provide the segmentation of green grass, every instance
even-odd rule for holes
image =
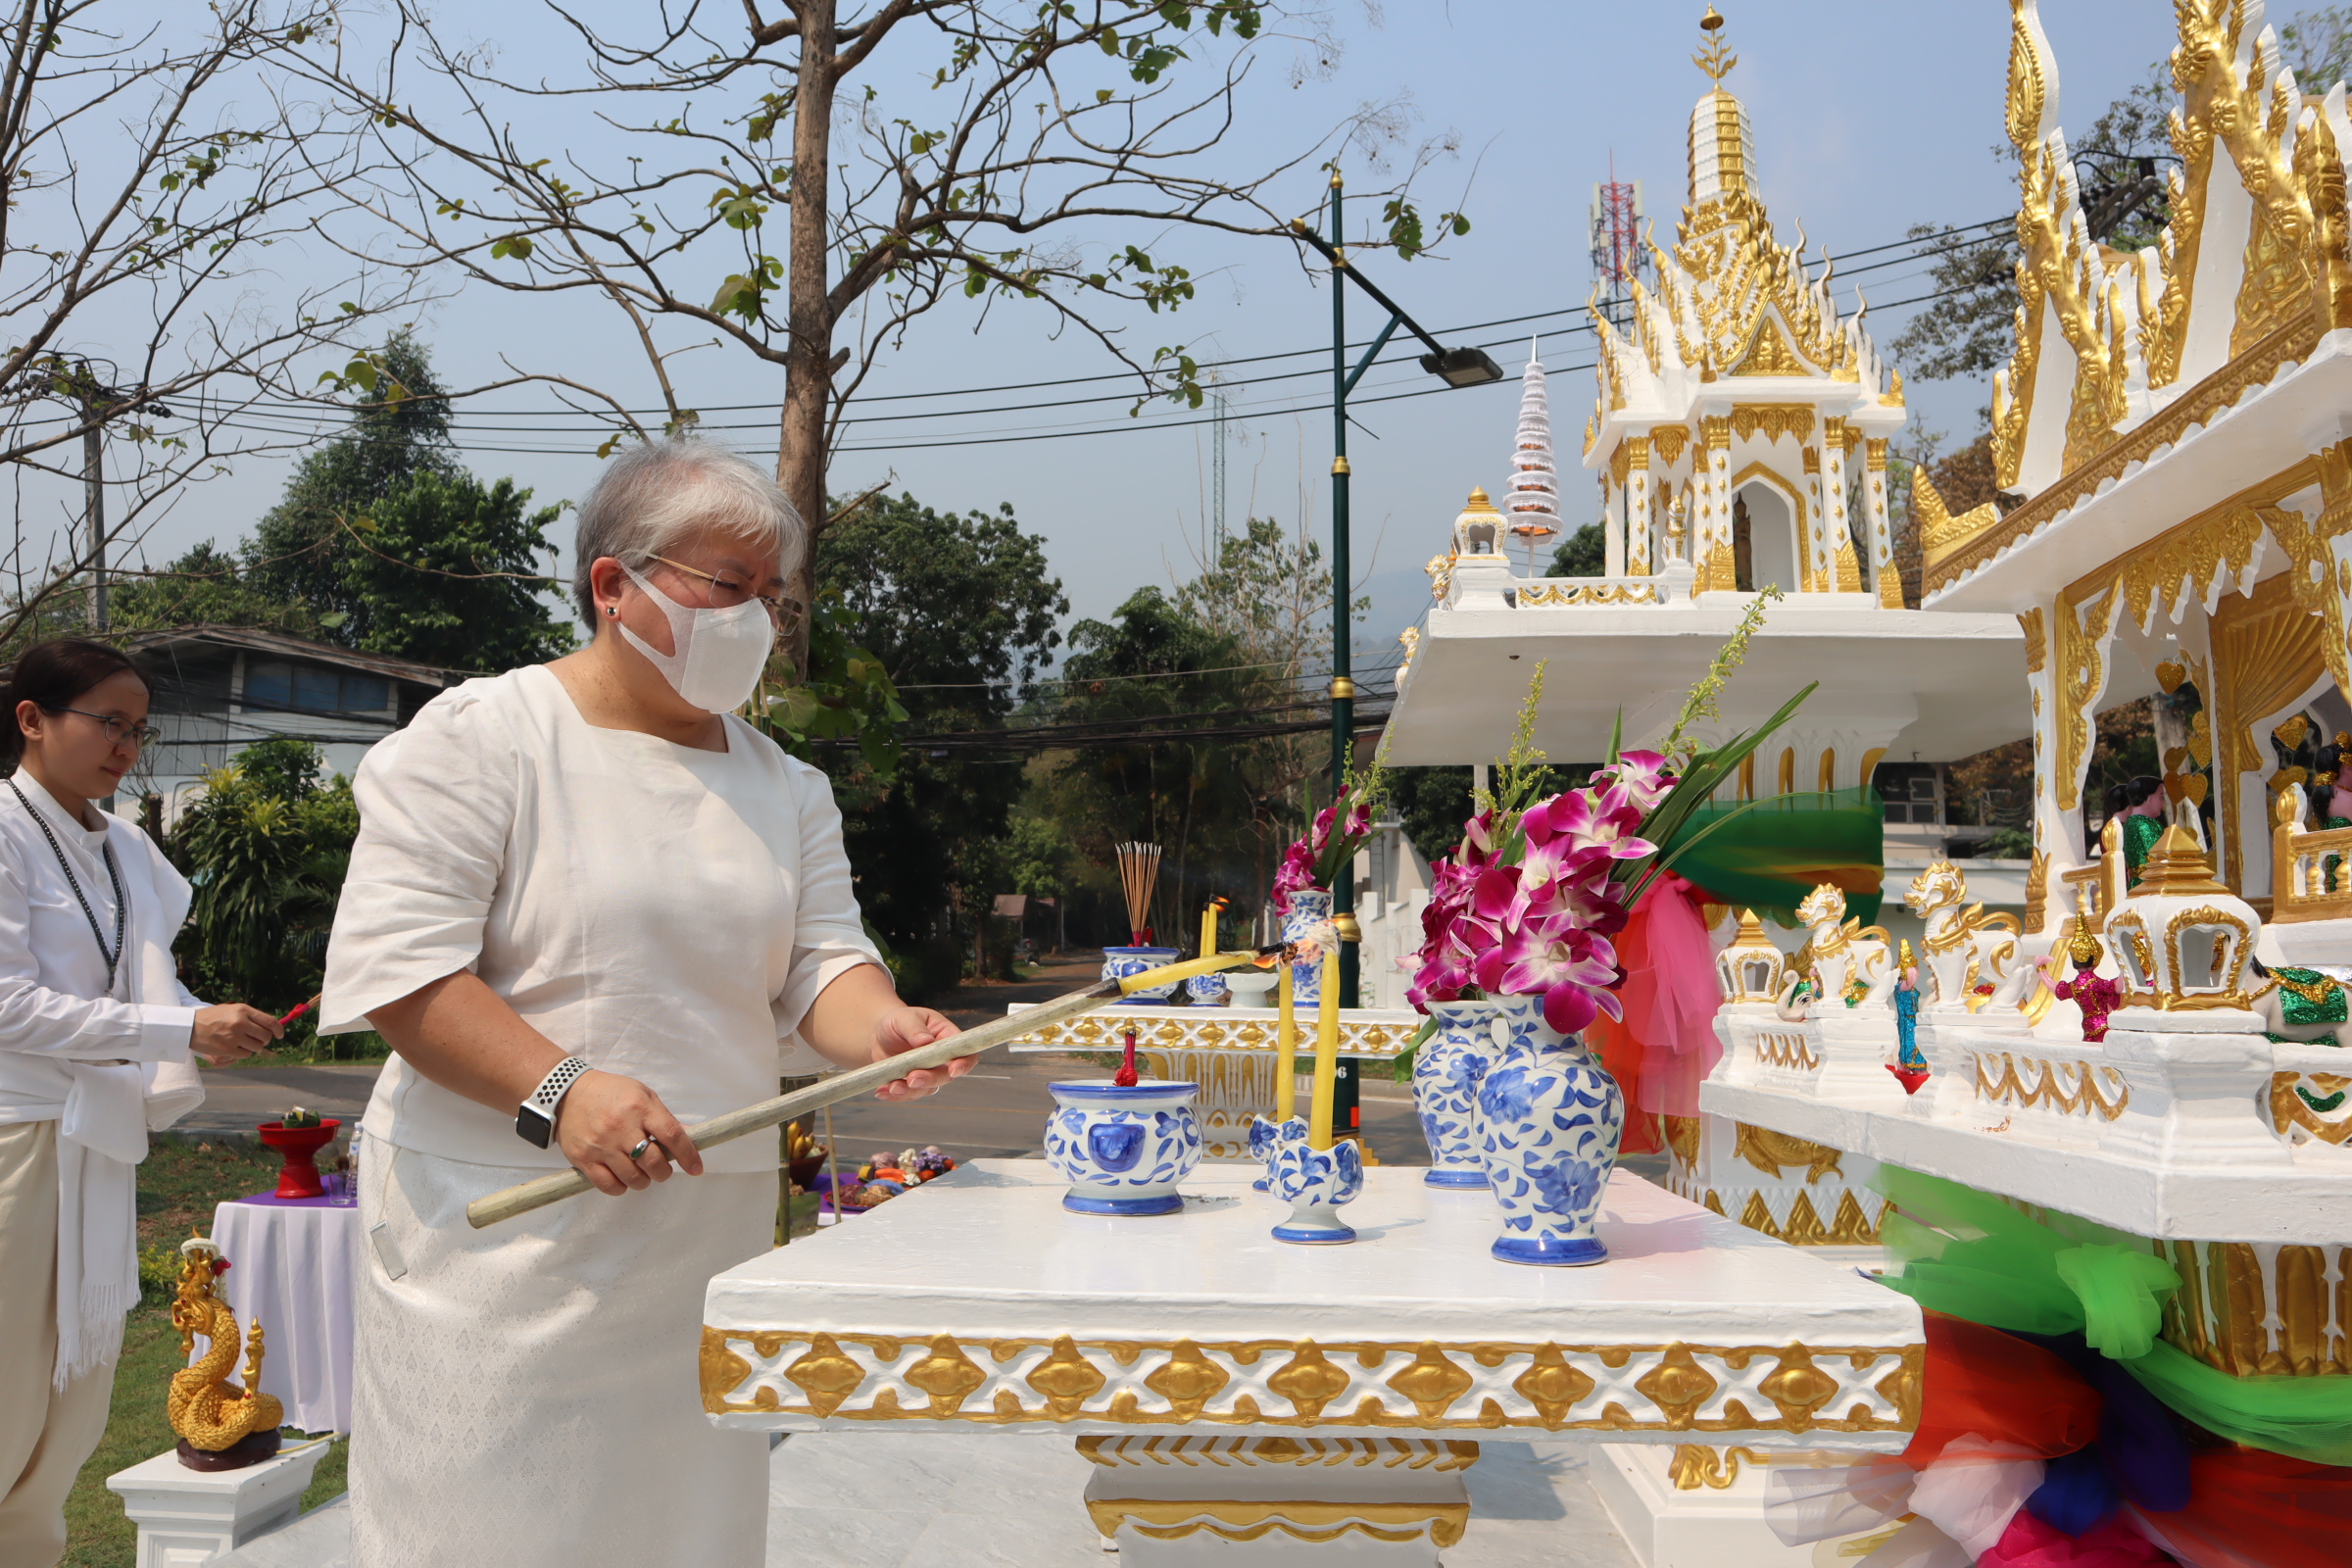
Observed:
[[[177,1334],[169,1324],[169,1282],[176,1281],[175,1246],[194,1229],[209,1233],[216,1203],[266,1189],[274,1181],[279,1157],[247,1139],[159,1136],[139,1173],[139,1235],[148,1298],[130,1315],[116,1375],[107,1430],[97,1450],[83,1467],[66,1505],[69,1539],[66,1568],[131,1568],[136,1533],[117,1496],[105,1488],[106,1477],[171,1449],[175,1442],[164,1410],[171,1375],[184,1366]],[[346,1446],[339,1441],[321,1460],[302,1503],[313,1508],[345,1490]]]

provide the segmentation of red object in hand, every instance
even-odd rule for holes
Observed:
[[[284,1157],[275,1196],[281,1199],[311,1199],[324,1196],[324,1187],[315,1163],[316,1152],[333,1139],[341,1124],[338,1118],[322,1118],[317,1127],[288,1128],[278,1121],[261,1123],[257,1132],[263,1145],[280,1151]]]
[[[1135,1087],[1140,1081],[1136,1063],[1137,1039],[1135,1030],[1131,1027],[1125,1031],[1123,1064],[1113,1076],[1113,1084],[1118,1087]]]
[[[321,999],[322,994],[318,994],[299,1004],[277,1020],[281,1027],[290,1024],[311,1010]]]

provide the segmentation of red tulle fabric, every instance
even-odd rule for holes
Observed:
[[[1642,1050],[1621,1025],[1603,1013],[1583,1031],[1587,1047],[1606,1072],[1616,1079],[1627,1099],[1627,1111],[1620,1149],[1622,1153],[1659,1153],[1666,1150],[1657,1116],[1637,1109],[1636,1101],[1642,1066]]]
[[[1646,1112],[1686,1116],[1698,1113],[1698,1086],[1723,1054],[1712,1024],[1722,1000],[1698,893],[1688,880],[1667,871],[1645,892],[1613,943],[1627,976],[1619,992],[1624,1010],[1623,1034],[1639,1048],[1639,1079],[1620,1078],[1631,1105]]]
[[[1978,1558],[1978,1568],[2150,1568],[2171,1563],[2170,1557],[2119,1516],[2112,1517],[2079,1537],[2070,1537],[2027,1510],[2019,1510],[1999,1542]]]
[[[1954,1439],[1974,1433],[2044,1457],[2077,1451],[2096,1439],[2102,1401],[2096,1390],[2059,1356],[1998,1330],[1930,1310],[1924,1313],[1927,1346],[1920,1425],[1902,1458],[1915,1467],[1926,1467]]]
[[[2193,1491],[2189,1504],[2181,1510],[2145,1516],[2146,1525],[2170,1547],[2198,1568],[2339,1568],[2352,1554],[2352,1468],[2325,1465],[2266,1451],[2232,1447],[2198,1452],[2191,1460]]]

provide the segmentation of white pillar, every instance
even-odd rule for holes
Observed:
[[[206,1472],[185,1467],[172,1450],[108,1478],[107,1487],[122,1497],[125,1514],[137,1526],[136,1568],[172,1568],[208,1562],[293,1519],[318,1465],[331,1445],[318,1440],[242,1469]]]
[[[1733,589],[1737,587],[1729,470],[1730,421],[1728,416],[1705,416],[1701,421],[1701,444],[1694,461],[1691,539],[1694,564],[1698,568],[1697,591]]]
[[[1603,512],[1604,576],[1615,577],[1624,575],[1625,563],[1625,517],[1624,489],[1612,472],[1602,477]]]
[[[1869,438],[1866,442],[1866,473],[1863,488],[1864,525],[1872,569],[1872,576],[1882,608],[1904,608],[1899,573],[1893,562],[1886,493],[1887,441],[1884,438]]]
[[[1845,422],[1838,418],[1825,419],[1822,458],[1822,525],[1818,532],[1816,548],[1819,562],[1817,582],[1820,591],[1836,591],[1846,586],[1838,581],[1838,565],[1850,544],[1845,488],[1846,472]]]
[[[1631,576],[1648,576],[1652,570],[1651,541],[1653,507],[1650,468],[1650,442],[1648,438],[1628,438],[1626,445],[1629,461],[1624,496],[1627,551],[1624,571]]]

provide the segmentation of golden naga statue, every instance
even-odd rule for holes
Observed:
[[[182,1355],[192,1353],[196,1336],[203,1335],[211,1344],[203,1358],[173,1375],[167,1400],[168,1421],[180,1440],[180,1462],[198,1470],[224,1470],[252,1464],[275,1454],[283,1412],[280,1400],[257,1390],[265,1351],[263,1330],[258,1318],[250,1327],[244,1388],[226,1379],[235,1364],[239,1341],[238,1325],[228,1305],[213,1296],[214,1281],[227,1264],[210,1239],[192,1237],[181,1246],[184,1267],[170,1320],[180,1335]]]

